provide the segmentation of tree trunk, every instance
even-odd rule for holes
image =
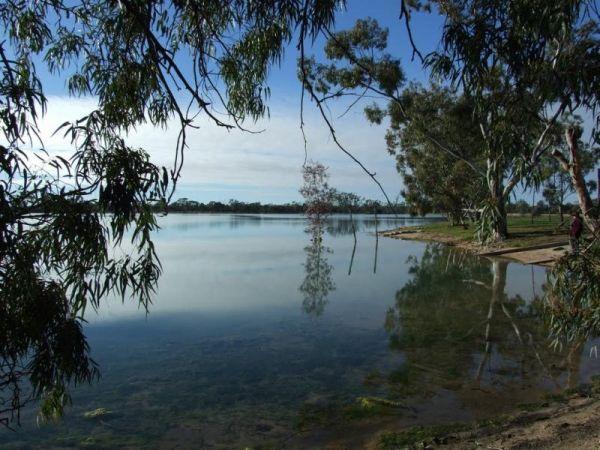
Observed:
[[[452,211],[448,213],[448,217],[452,227],[462,225],[464,225],[463,213],[459,210],[460,211]]]
[[[492,202],[496,207],[496,211],[492,220],[492,240],[498,242],[508,238],[508,229],[506,217],[506,199],[502,193],[502,187],[497,188],[490,192]]]
[[[586,185],[581,166],[577,143],[577,139],[573,128],[568,128],[565,133],[570,155],[570,161],[568,161],[562,153],[557,150],[553,150],[552,154],[559,162],[563,168],[570,174],[572,184],[577,195],[579,205],[585,222],[592,232],[598,231],[598,224],[594,210],[594,206],[590,195]]]
[[[567,356],[566,360],[567,370],[567,375],[566,388],[571,389],[576,388],[579,384],[579,379],[582,355],[583,351],[584,343],[585,342],[578,341],[571,343]]]
[[[491,235],[493,241],[501,241],[508,238],[506,204],[506,198],[504,194],[504,188],[502,184],[499,180],[500,177],[497,170],[492,171],[488,170],[488,186],[490,194],[490,199],[496,210],[493,215]]]
[[[558,207],[560,218],[560,222],[563,223],[564,221],[564,216],[563,205],[561,202]]]
[[[531,212],[531,214],[530,221],[532,225],[534,221],[535,203],[535,195],[536,191],[534,188],[532,196]]]
[[[495,240],[500,241],[508,238],[507,217],[506,209],[505,204],[505,200],[503,196],[500,196],[497,201],[497,205],[499,212],[494,225],[494,230]]]
[[[449,212],[447,214],[447,219],[451,226],[454,227],[456,224],[455,217],[453,213]]]

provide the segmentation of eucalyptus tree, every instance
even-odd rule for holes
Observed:
[[[85,310],[97,308],[108,294],[131,298],[147,309],[161,269],[151,236],[158,225],[149,205],[154,202],[166,204],[182,168],[188,133],[201,117],[225,128],[242,127],[243,120],[254,120],[267,113],[269,67],[278,63],[297,29],[302,39],[309,39],[333,22],[335,9],[344,3],[337,0],[304,1],[254,0],[139,1],[129,0],[13,0],[0,2],[0,23],[3,31],[0,41],[0,120],[2,127],[0,150],[0,420],[7,425],[19,416],[20,407],[31,400],[42,399],[41,413],[45,418],[60,415],[69,400],[68,384],[91,381],[98,373],[82,328]],[[38,123],[48,108],[45,87],[47,71],[65,82],[70,95],[94,97],[97,107],[83,117],[67,117],[59,132],[72,142],[73,154],[67,158],[46,151]],[[144,123],[164,127],[176,125],[180,135],[173,147],[174,161],[172,168],[157,167],[144,149],[128,146],[126,134]],[[134,249],[124,256],[110,249],[127,241]]]
[[[523,0],[508,2],[500,0],[442,0],[427,2],[402,2],[402,15],[410,25],[410,12],[425,6],[435,6],[445,21],[438,50],[422,58],[436,80],[459,92],[472,107],[471,120],[480,134],[479,159],[465,158],[461,151],[437,137],[430,123],[420,123],[423,136],[440,151],[464,162],[472,169],[474,176],[481,176],[485,179],[487,195],[482,205],[481,237],[485,240],[497,240],[507,237],[506,204],[515,186],[527,177],[552,145],[552,136],[562,115],[567,112],[583,111],[592,115],[598,123],[597,107],[600,90],[600,60],[598,40],[598,10],[592,0],[546,2],[542,0]],[[315,58],[305,58],[300,65],[300,78],[318,105],[331,100],[351,96],[355,97],[376,96],[386,103],[385,107],[373,107],[366,117],[377,122],[389,115],[392,134],[402,133],[406,123],[423,120],[410,114],[401,93],[405,80],[399,59],[386,52],[388,32],[372,20],[358,20],[353,29],[334,33],[329,31],[324,53],[330,64],[318,63]],[[471,126],[463,132],[468,136]],[[415,47],[415,55],[421,55]]]
[[[559,141],[558,145],[553,149],[552,154],[557,156],[551,158],[547,158],[543,164],[541,169],[543,180],[543,196],[551,207],[556,207],[560,216],[561,223],[564,221],[564,206],[569,198],[577,192],[576,187],[576,183],[573,179],[569,165],[568,158],[569,148],[565,141]],[[587,193],[582,194],[591,203],[590,196],[597,188],[595,180],[587,179],[600,159],[600,148],[591,146],[579,139],[578,148],[579,148],[578,155],[582,178],[586,180],[585,185]],[[566,165],[561,164],[561,159],[565,161]]]
[[[581,128],[577,127],[568,127],[565,131],[565,137],[566,145],[554,148],[551,154],[563,172],[567,174],[570,182],[569,191],[573,192],[577,195],[578,203],[583,214],[584,221],[589,229],[596,235],[600,228],[600,215],[598,209],[599,205],[594,206],[591,196],[591,192],[598,188],[595,181],[591,180],[586,181],[585,178],[594,167],[599,160],[597,147],[591,150],[581,141]]]
[[[567,255],[556,262],[549,273],[549,281],[545,294],[550,334],[556,347],[557,346],[578,344],[597,339],[600,333],[600,245],[591,245],[575,256]],[[597,345],[594,345],[596,352],[598,351]]]
[[[412,84],[406,86],[406,79],[399,60],[387,52],[388,30],[383,28],[373,19],[357,20],[353,29],[330,33],[325,48],[325,54],[330,63],[321,63],[312,58],[303,61],[304,82],[318,103],[349,96],[361,98],[367,95],[374,96],[381,100],[365,107],[366,118],[371,122],[379,124],[386,120],[390,121],[385,141],[389,152],[397,156],[398,167],[405,180],[407,202],[424,212],[434,209],[434,202],[458,218],[471,199],[481,204],[482,179],[488,194],[483,200],[484,206],[493,202],[508,170],[521,174],[521,158],[508,158],[505,149],[509,148],[515,153],[532,141],[532,123],[526,120],[514,101],[510,113],[500,113],[502,104],[496,104],[495,117],[502,116],[502,123],[497,122],[498,134],[506,145],[490,147],[477,116],[477,99],[470,95],[453,93],[451,89],[433,85],[429,91]],[[506,236],[506,213],[503,199],[495,210],[501,221],[486,222],[484,229],[497,233],[498,238]],[[501,183],[490,190],[489,186],[497,181]],[[497,83],[500,77],[496,76],[492,80]],[[495,158],[497,165],[490,163]]]
[[[440,50],[428,56],[426,62],[435,75],[446,80],[472,98],[475,106],[475,116],[486,144],[484,150],[487,161],[486,170],[489,198],[484,207],[484,220],[489,222],[493,238],[506,236],[505,203],[515,186],[531,173],[552,144],[551,136],[563,114],[578,111],[592,115],[596,124],[599,125],[598,106],[600,91],[599,10],[594,0],[562,0],[550,2],[542,0],[522,0],[511,2],[499,0],[450,0],[434,2],[445,19]]]
[[[463,224],[466,217],[466,211],[476,209],[485,195],[484,179],[481,175],[483,166],[479,153],[482,143],[481,134],[472,119],[472,107],[465,98],[452,94],[448,89],[433,85],[428,89],[416,84],[411,84],[400,94],[403,105],[402,111],[392,103],[385,112],[375,105],[366,108],[367,118],[380,124],[386,114],[390,124],[386,136],[387,147],[390,154],[396,157],[398,171],[402,175],[404,183],[403,195],[412,212],[423,215],[430,212],[444,212],[453,225]],[[444,147],[453,149],[452,155],[439,148],[440,141],[444,143]]]

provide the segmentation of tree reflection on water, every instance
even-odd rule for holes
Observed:
[[[299,288],[304,297],[303,300],[303,309],[307,314],[318,316],[322,314],[328,301],[328,296],[331,291],[335,290],[335,284],[332,277],[333,267],[328,261],[327,256],[333,250],[323,245],[323,239],[324,231],[322,222],[314,222],[307,228],[307,232],[311,234],[310,244],[304,248],[306,255],[306,260],[304,264],[305,272],[305,277]]]
[[[528,301],[519,296],[509,298],[506,293],[507,262],[499,260],[487,261],[441,245],[428,245],[421,259],[410,257],[409,262],[412,279],[397,292],[394,304],[387,312],[385,323],[391,349],[401,351],[406,358],[404,364],[380,381],[396,396],[437,394],[440,389],[449,389],[457,393],[463,404],[470,405],[475,412],[484,407],[486,394],[495,399],[502,393],[503,400],[515,404],[523,401],[520,395],[546,387],[558,390],[575,386],[579,381],[579,371],[583,346],[580,342],[558,353],[549,344],[547,328],[541,313],[541,303],[539,299]]]

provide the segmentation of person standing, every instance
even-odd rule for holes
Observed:
[[[578,210],[574,209],[571,213],[571,222],[569,236],[569,240],[572,254],[576,256],[579,252],[579,240],[583,230],[583,223]]]

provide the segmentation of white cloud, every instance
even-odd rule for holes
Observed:
[[[266,129],[262,133],[252,134],[237,130],[227,130],[199,117],[197,123],[200,129],[188,131],[188,146],[180,187],[187,196],[204,200],[235,197],[247,200],[282,201],[298,198],[296,193],[301,183],[301,168],[305,157],[303,140],[299,124],[299,107],[290,107],[290,97],[280,103],[272,102],[270,118],[248,127],[254,130]],[[373,198],[383,198],[374,184],[362,170],[336,147],[325,125],[311,104],[304,105],[309,159],[318,160],[330,168],[331,184],[340,189],[349,190]],[[370,126],[358,110],[335,122],[340,141],[371,170],[375,172],[390,195],[395,196],[401,187],[393,159],[386,152],[384,138],[385,127]],[[53,152],[73,151],[70,142],[59,134],[52,136],[56,128],[66,121],[71,121],[83,116],[94,108],[96,103],[92,98],[76,99],[65,97],[49,97],[47,114],[40,125],[47,149]],[[157,165],[173,165],[174,152],[178,131],[178,124],[174,121],[166,130],[145,124],[127,137],[128,145],[144,147]],[[281,198],[280,192],[285,192],[287,197]],[[247,187],[247,194],[243,195],[243,187]]]

